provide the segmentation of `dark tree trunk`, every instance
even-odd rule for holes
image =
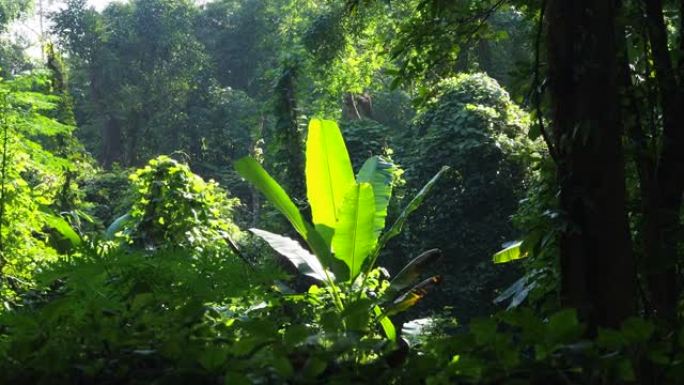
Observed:
[[[649,195],[649,204],[644,213],[645,217],[644,242],[648,259],[646,265],[646,273],[650,295],[657,316],[670,321],[675,319],[680,290],[677,276],[678,250],[682,196],[684,189],[684,127],[682,127],[683,98],[668,47],[667,32],[663,15],[663,5],[661,0],[644,0],[647,31],[651,49],[662,112],[662,121],[663,129],[660,146],[661,149],[655,170],[655,174]]]
[[[286,185],[290,194],[298,199],[304,199],[306,191],[304,184],[305,179],[304,166],[304,154],[303,141],[298,127],[297,114],[296,89],[297,67],[291,66],[285,68],[276,86],[275,114],[277,118],[275,130],[276,147],[276,162],[283,162],[277,166],[284,170],[280,178]]]
[[[90,70],[90,98],[92,103],[95,108],[97,113],[103,120],[100,132],[102,141],[101,147],[100,162],[106,168],[110,168],[116,162],[121,162],[123,153],[121,124],[112,116],[107,112],[102,100],[99,79],[95,71],[92,67]]]
[[[624,158],[621,140],[622,130],[618,87],[621,83],[614,27],[616,12],[614,0],[550,0],[547,11],[549,80],[555,148],[558,155],[558,173],[561,186],[560,204],[567,216],[568,224],[560,239],[561,285],[561,298],[563,305],[577,308],[581,316],[590,325],[589,332],[593,333],[598,326],[615,327],[635,311],[636,274],[626,213]]]
[[[102,155],[101,162],[105,168],[110,168],[114,163],[122,161],[122,132],[120,124],[116,118],[106,115],[102,129]]]

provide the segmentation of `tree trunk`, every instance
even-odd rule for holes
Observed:
[[[122,162],[122,132],[120,124],[117,119],[106,114],[105,115],[105,120],[102,129],[102,141],[103,139],[101,162],[105,168],[110,168],[116,162]]]
[[[106,111],[101,97],[98,76],[95,69],[91,67],[90,72],[90,96],[91,102],[95,107],[96,113],[104,119],[100,130],[102,142],[101,147],[100,161],[103,166],[108,169],[116,162],[122,161],[122,132],[121,127],[118,121]]]
[[[550,0],[547,9],[549,81],[555,147],[558,154],[558,173],[561,187],[560,202],[568,223],[560,238],[561,298],[563,305],[577,308],[580,315],[589,324],[589,333],[593,334],[598,326],[616,327],[635,310],[636,275],[626,212],[624,157],[621,140],[622,133],[618,87],[621,82],[614,29],[616,12],[614,0]]]
[[[275,132],[276,148],[275,158],[282,164],[277,165],[284,170],[280,179],[286,186],[290,195],[297,199],[303,199],[306,195],[304,165],[304,150],[303,141],[298,127],[297,112],[296,90],[297,68],[293,65],[284,69],[275,89],[276,96],[274,112],[276,116]]]
[[[647,256],[646,273],[650,295],[657,316],[670,321],[675,319],[680,290],[677,276],[678,250],[682,196],[684,189],[684,127],[682,127],[682,104],[684,98],[680,90],[668,47],[667,32],[663,15],[663,5],[661,0],[644,0],[648,36],[651,48],[662,113],[663,132],[661,139],[661,149],[655,171],[654,181],[649,198],[650,204],[644,214],[647,227],[643,230]]]

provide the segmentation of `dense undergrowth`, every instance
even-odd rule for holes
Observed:
[[[626,2],[628,56],[643,50],[627,64],[639,109],[625,119],[624,145],[628,226],[638,264],[631,271],[639,293],[625,292],[633,308],[609,329],[589,296],[575,310],[568,306],[568,286],[577,295],[605,293],[595,285],[623,259],[589,266],[585,276],[567,268],[568,237],[586,235],[591,214],[572,219],[567,201],[597,209],[583,197],[603,185],[599,177],[568,196],[561,192],[574,184],[559,156],[582,152],[599,130],[556,132],[544,90],[549,86],[541,47],[546,1],[446,1],[174,0],[135,0],[115,2],[98,12],[85,0],[66,0],[63,7],[45,17],[55,44],[45,43],[45,66],[35,64],[0,34],[0,154],[0,384],[488,384],[684,384],[684,330],[680,326],[681,302],[676,295],[669,318],[658,296],[660,270],[679,269],[680,259],[659,265],[652,253],[660,250],[653,231],[660,223],[649,196],[659,185],[651,180],[661,145],[662,101],[646,100],[660,88],[651,66],[656,46],[639,40],[646,34],[638,2]],[[29,12],[29,1],[0,0],[0,33],[10,18]],[[664,26],[674,42],[679,12],[667,1]],[[682,254],[681,244],[673,240],[672,256]],[[609,158],[601,158],[582,171],[598,168]],[[579,65],[578,76],[594,67]]]
[[[401,175],[387,158],[372,156],[346,188],[341,183],[352,168],[337,126],[333,122],[313,120],[309,129],[307,183],[312,198],[314,226],[302,219],[296,207],[254,159],[245,158],[236,164],[239,172],[260,189],[300,232],[300,238],[288,238],[253,228],[285,258],[280,259],[232,221],[238,201],[212,181],[206,182],[181,162],[162,155],[131,174],[129,191],[107,228],[93,220],[82,223],[70,210],[50,215],[45,207],[26,206],[46,222],[33,226],[51,237],[30,236],[29,246],[35,242],[51,256],[31,265],[15,259],[16,267],[2,269],[4,282],[21,281],[24,287],[5,285],[4,309],[0,314],[1,383],[72,384],[179,384],[183,383],[230,384],[350,384],[354,383],[435,384],[469,383],[478,384],[630,383],[646,376],[657,383],[676,383],[681,376],[684,342],[663,333],[655,324],[634,317],[617,330],[600,330],[595,339],[588,339],[574,311],[565,309],[542,317],[528,308],[513,309],[461,325],[446,312],[416,319],[394,316],[409,309],[425,297],[445,294],[433,288],[441,279],[440,275],[421,281],[420,277],[441,255],[436,249],[420,255],[391,279],[385,268],[374,268],[382,246],[401,230],[406,220],[439,181],[435,176],[401,212],[389,215],[395,224],[384,227],[392,189]],[[93,196],[109,194],[107,173],[101,178],[80,182]],[[337,200],[350,208],[338,210],[335,228],[321,226],[334,212],[324,206]],[[7,175],[13,186],[32,185],[23,169]],[[72,182],[64,180],[47,206],[56,206],[60,190],[74,187],[73,197],[84,196]],[[520,258],[526,247],[514,246],[496,257],[501,260]],[[338,190],[328,190],[321,166],[334,170],[338,178],[329,180]],[[13,124],[13,140],[29,140],[20,130],[28,126]],[[369,226],[362,240],[343,229]],[[3,237],[8,240],[17,228],[4,226]],[[530,289],[511,288],[513,296],[527,295]],[[4,215],[3,221],[19,220],[22,215]],[[97,201],[85,206],[97,214]],[[296,239],[310,245],[311,255]],[[315,150],[322,143],[328,151]],[[23,252],[35,255],[35,248]]]

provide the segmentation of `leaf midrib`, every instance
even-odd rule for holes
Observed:
[[[357,187],[357,198],[355,204],[355,210],[354,217],[355,221],[353,229],[352,241],[351,264],[351,268],[350,277],[354,275],[355,270],[356,254],[357,249],[356,240],[358,231],[358,227],[360,222],[359,213],[360,212],[359,207],[360,207],[359,203],[361,199],[361,186],[360,183]]]

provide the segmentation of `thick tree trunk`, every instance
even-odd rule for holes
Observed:
[[[599,326],[616,327],[635,310],[636,275],[626,212],[624,160],[621,138],[622,133],[618,87],[621,83],[615,35],[615,6],[613,0],[550,0],[548,6],[546,22],[548,30],[549,87],[552,104],[553,134],[558,154],[558,170],[561,186],[561,206],[567,216],[568,224],[560,239],[562,280],[561,285],[561,297],[563,305],[577,308],[582,318],[588,322],[591,334]]]
[[[276,158],[283,163],[278,166],[285,170],[281,176],[290,194],[297,199],[303,199],[306,195],[304,165],[304,152],[303,141],[298,127],[297,114],[296,87],[297,67],[291,66],[284,69],[275,89],[276,96],[275,105],[276,124],[275,133],[277,144],[277,151]]]
[[[107,113],[102,101],[98,77],[94,69],[90,68],[90,98],[92,103],[96,110],[97,114],[103,118],[103,121],[100,132],[102,141],[101,146],[100,162],[106,168],[110,168],[116,162],[121,162],[123,153],[122,140],[122,131],[119,123],[116,118]]]
[[[122,160],[122,132],[120,124],[116,118],[106,115],[102,129],[102,151],[101,162],[105,168],[110,168],[113,164]]]
[[[661,0],[644,0],[646,15],[646,24],[652,55],[662,111],[663,132],[661,139],[661,148],[649,197],[648,206],[644,213],[645,217],[644,240],[647,258],[646,273],[650,295],[656,315],[671,321],[675,319],[680,290],[677,276],[678,250],[682,196],[684,189],[684,128],[682,124],[684,110],[681,105],[684,99],[678,83],[668,47],[667,34],[663,13],[663,5]]]

